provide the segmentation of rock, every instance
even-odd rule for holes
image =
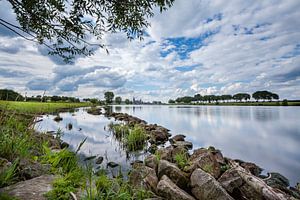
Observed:
[[[175,147],[183,147],[187,149],[192,149],[193,148],[193,144],[191,142],[185,141],[175,141],[172,145]]]
[[[107,165],[107,167],[115,168],[116,167],[120,165],[114,162],[108,162]]]
[[[139,165],[135,165],[135,166],[130,173],[129,177],[129,181],[132,186],[136,188],[141,188],[150,190],[154,192],[156,192],[156,189],[158,181],[155,170],[149,167],[148,167],[141,164]]]
[[[64,119],[58,115],[56,117],[55,116],[53,120],[57,122],[62,121]]]
[[[131,166],[140,165],[138,164],[143,164],[143,161],[139,160],[135,160],[129,164],[133,165]]]
[[[198,199],[201,200],[203,199],[208,200],[216,200],[214,199],[223,200],[233,200],[233,199],[219,183],[209,174],[198,168],[192,174],[190,179],[191,179],[192,194]]]
[[[38,162],[33,161],[26,159],[21,159],[19,163],[19,176],[24,178],[24,180],[31,179],[42,175],[45,174],[49,173],[51,166],[47,164],[42,164]]]
[[[45,196],[43,195],[51,190],[52,190],[52,183],[55,177],[52,175],[44,175],[28,180],[16,183],[16,184],[0,189],[0,193],[6,193],[9,195],[16,197],[21,200],[46,200]]]
[[[172,161],[175,162],[175,158],[177,154],[179,154],[183,155],[187,158],[189,158],[189,154],[187,149],[182,146],[178,146],[180,147],[173,148],[171,152],[172,157]]]
[[[212,153],[216,161],[220,164],[225,165],[226,163],[224,158],[220,150],[215,150],[217,151],[213,151]]]
[[[70,130],[72,130],[73,126],[72,123],[68,123],[67,125],[67,129]]]
[[[232,193],[241,186],[242,186],[243,182],[242,178],[239,176],[238,172],[234,169],[230,169],[226,171],[222,174],[222,175],[218,180],[218,181],[227,192]]]
[[[95,163],[99,165],[102,164],[102,163],[104,159],[102,156],[100,156],[96,159]]]
[[[171,146],[169,146],[165,148],[161,148],[156,151],[156,154],[160,157],[159,159],[165,160],[169,160],[167,161],[172,162],[172,155],[173,147]]]
[[[101,115],[102,114],[101,109],[102,108],[97,108],[93,107],[89,109],[87,109],[87,113],[93,115]]]
[[[171,138],[174,142],[177,141],[185,141],[185,137],[187,136],[180,134],[179,135],[175,135],[175,136]]]
[[[243,162],[239,165],[242,167],[251,172],[251,174],[256,175],[254,176],[259,176],[261,174],[262,170],[260,167],[253,163],[247,162]]]
[[[69,146],[70,145],[66,142],[62,142],[60,145],[61,149],[68,148]]]
[[[297,183],[296,188],[300,193],[300,183]]]
[[[150,132],[150,133],[152,140],[156,141],[155,142],[155,143],[159,143],[166,142],[168,140],[168,136],[167,132],[166,132],[159,130],[154,130]]]
[[[289,185],[289,180],[285,177],[279,173],[271,172],[272,173],[268,173],[268,178],[264,179],[264,180],[267,184],[268,185],[272,187],[280,186],[284,187],[288,187],[290,184]]]
[[[151,144],[149,148],[148,147],[148,152],[152,153],[153,155],[155,153],[158,148],[156,144]]]
[[[159,182],[157,186],[157,193],[161,196],[169,200],[195,200],[195,198],[190,195],[186,192],[180,188],[174,183],[165,175],[164,175]]]
[[[169,177],[172,181],[173,182],[181,188],[184,189],[188,188],[189,182],[188,176],[177,167],[176,165],[165,160],[160,160],[159,164],[158,165],[158,177],[160,178],[165,175]]]
[[[8,160],[4,158],[0,158],[0,174],[10,167],[12,164],[12,163],[8,161]]]
[[[157,171],[158,165],[158,160],[156,156],[154,155],[150,155],[148,156],[147,156],[144,160],[145,165],[155,170],[156,171]]]
[[[197,156],[196,156],[193,154],[190,159],[190,166],[186,168],[186,171],[190,173],[192,173],[196,168],[200,168],[206,172],[212,175],[213,177],[218,178],[221,174],[221,167],[219,163],[216,160],[214,156],[211,152],[206,150],[207,151],[202,151],[202,153],[197,152]]]

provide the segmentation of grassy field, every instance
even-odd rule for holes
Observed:
[[[2,110],[6,110],[15,111],[21,113],[32,114],[49,113],[56,112],[62,109],[68,109],[82,107],[90,106],[92,104],[88,103],[69,103],[59,102],[55,103],[41,102],[28,102],[10,101],[0,101],[0,109]]]

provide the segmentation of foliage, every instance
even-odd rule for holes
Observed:
[[[108,104],[112,103],[112,101],[114,97],[114,93],[110,91],[108,91],[104,93],[104,97],[106,101],[107,105]]]
[[[284,99],[282,102],[282,106],[288,106],[288,102],[287,99]]]
[[[19,164],[19,159],[16,159],[11,166],[8,167],[2,171],[0,171],[0,188],[7,186],[11,184],[15,181],[16,177],[16,173],[18,162]]]
[[[233,94],[233,99],[237,100],[242,101],[243,99],[247,101],[248,100],[250,100],[251,96],[249,94],[245,93],[238,93],[234,95]]]
[[[131,104],[133,103],[128,99],[125,99],[125,104],[128,104],[126,105]]]
[[[23,101],[24,99],[24,97],[20,94],[12,90],[4,89],[0,89],[0,100],[15,101]]]
[[[272,101],[270,100],[274,99],[278,100],[279,98],[280,97],[276,94],[268,91],[257,91],[253,93],[252,96],[252,97],[258,101],[259,100],[267,100]]]
[[[3,200],[18,200],[18,198],[14,197],[11,196],[5,193],[2,193],[1,191],[0,195],[0,199]]]
[[[63,0],[37,0],[34,1],[28,0],[21,1],[9,1],[11,4],[20,26],[14,25],[2,19],[0,20],[0,24],[20,36],[28,40],[43,44],[48,47],[51,55],[60,55],[67,63],[77,55],[90,56],[96,48],[104,48],[104,44],[100,43],[94,44],[89,42],[93,37],[100,41],[105,33],[126,32],[128,39],[138,38],[142,39],[144,33],[144,29],[149,26],[148,18],[154,15],[153,9],[157,7],[162,11],[171,6],[174,0],[165,0],[115,1],[106,0],[98,1],[89,1],[79,0],[70,2]]]
[[[121,104],[122,100],[123,99],[119,96],[118,95],[115,99],[116,104]]]
[[[147,139],[147,135],[146,132],[143,127],[139,126],[140,125],[135,125],[133,129],[131,129],[129,133],[125,138],[125,145],[129,151],[143,150],[141,149],[143,149]]]
[[[169,99],[168,103],[171,104],[175,103],[175,101],[171,99]]]
[[[187,155],[186,152],[182,151],[182,152],[177,153],[174,158],[175,162],[176,162],[179,168],[183,170],[189,163],[189,160]]]

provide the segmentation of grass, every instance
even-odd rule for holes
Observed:
[[[74,108],[90,106],[92,104],[84,102],[80,103],[71,103],[59,102],[55,103],[45,102],[29,102],[9,101],[0,101],[0,110],[7,110],[14,111],[18,113],[34,114],[47,113],[51,113],[59,111],[61,109],[70,109]]]
[[[177,164],[179,168],[183,170],[187,165],[188,167],[189,161],[188,157],[186,153],[187,152],[182,151],[182,152],[177,153],[174,158],[174,159]]]
[[[132,127],[127,124],[117,124],[111,123],[108,125],[109,129],[113,132],[114,137],[123,144],[123,145],[129,152],[134,151],[143,150],[146,144],[147,138],[147,134],[144,128],[139,125],[136,125]]]
[[[87,106],[87,103],[52,103],[30,102],[16,102],[0,101],[0,157],[6,159],[13,164],[1,171],[0,176],[0,188],[9,185],[13,184],[22,179],[18,173],[19,161],[24,159],[45,164],[51,164],[50,172],[58,176],[53,183],[53,189],[44,196],[50,200],[58,199],[63,200],[71,199],[71,193],[76,193],[79,191],[86,191],[81,195],[80,199],[85,199],[92,200],[97,199],[102,200],[112,200],[116,199],[125,200],[144,199],[152,196],[152,194],[142,189],[135,189],[131,187],[127,181],[120,176],[116,178],[110,178],[104,173],[100,173],[99,177],[93,168],[94,156],[84,161],[85,165],[82,164],[77,154],[86,140],[86,138],[79,144],[78,149],[74,152],[68,149],[63,149],[57,152],[51,151],[49,146],[47,137],[43,137],[43,134],[36,134],[31,127],[35,114],[40,113],[50,113],[59,111],[60,109]],[[146,140],[146,134],[142,127],[136,126],[130,128],[125,125],[117,125],[114,129],[122,139],[126,148],[133,150],[137,149],[145,144]],[[16,199],[7,195],[1,194],[0,199]],[[57,139],[61,138],[58,135]]]

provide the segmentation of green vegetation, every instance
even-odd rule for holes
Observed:
[[[150,25],[148,19],[154,15],[154,10],[159,9],[161,12],[172,6],[174,0],[153,0],[144,2],[136,1],[128,1],[121,3],[118,1],[90,1],[78,0],[71,3],[65,0],[55,0],[47,1],[38,0],[34,1],[20,3],[19,1],[8,1],[11,5],[12,10],[16,15],[19,26],[16,26],[1,18],[0,24],[8,30],[13,32],[19,36],[31,41],[44,45],[49,50],[49,54],[61,56],[65,62],[71,62],[77,55],[88,56],[92,55],[95,50],[99,48],[105,48],[104,40],[101,42],[104,34],[119,32],[123,32],[127,34],[128,39],[138,38],[142,40],[145,28]],[[91,37],[98,41],[94,43],[89,42]]]
[[[180,151],[182,152],[177,153],[174,158],[174,159],[177,164],[179,168],[183,170],[187,165],[188,167],[189,161],[189,160],[186,152],[184,151]]]
[[[123,99],[119,96],[115,97],[115,103],[117,104],[121,104],[122,100]]]
[[[131,151],[142,150],[144,147],[146,143],[147,137],[146,130],[145,132],[144,128],[138,125],[135,125],[129,132],[129,134],[125,136],[125,144],[128,150]]]
[[[110,123],[109,126],[109,128],[113,133],[116,139],[119,140],[128,151],[135,151],[144,149],[147,139],[147,134],[144,128],[139,125],[135,125],[132,127],[127,124],[116,124]]]
[[[250,94],[244,93],[236,93],[238,94],[231,95],[227,94],[223,95],[206,95],[202,96],[199,94],[194,95],[193,97],[191,96],[178,97],[175,101],[171,99],[170,98],[169,103],[182,103],[186,104],[195,103],[201,104],[214,103],[218,105],[222,102],[225,103],[233,103],[232,100],[236,101],[236,102],[240,101],[240,102],[244,100],[246,102],[250,101],[251,96]],[[258,91],[252,94],[252,98],[256,99],[257,101],[260,100],[266,101],[264,100],[272,101],[272,99],[277,100],[280,98],[277,94],[269,92],[270,91]]]
[[[15,101],[23,101],[24,99],[24,97],[20,94],[12,90],[4,89],[0,89],[0,100]]]
[[[111,104],[113,100],[114,96],[114,93],[110,91],[108,91],[104,93],[104,97],[107,104]]]
[[[65,109],[69,109],[81,107],[85,107],[90,105],[90,103],[64,103],[60,102],[58,103],[38,102],[27,102],[7,101],[0,101],[0,110],[8,110],[13,111],[19,113],[33,114],[46,113],[50,113],[57,112],[60,110]]]

